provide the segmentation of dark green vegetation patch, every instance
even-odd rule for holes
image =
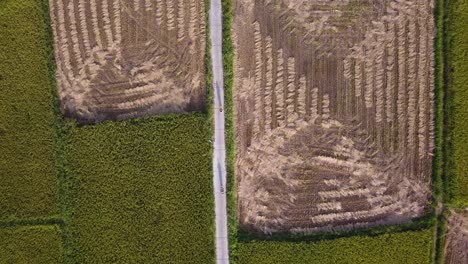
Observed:
[[[54,225],[49,226],[34,226],[12,227],[0,227],[0,263],[22,263],[27,264],[31,263],[46,264],[62,263],[62,256],[61,233],[59,228]]]
[[[458,207],[464,207],[468,206],[468,33],[467,29],[468,21],[468,2],[460,0],[445,0],[446,20],[445,28],[446,52],[445,75],[446,82],[445,107],[445,121],[446,133],[445,137],[446,147],[446,173],[445,180],[447,201],[452,204]]]
[[[0,1],[0,174],[0,219],[11,218],[42,217],[56,213],[56,192],[57,186],[55,169],[54,142],[54,123],[53,102],[47,64],[47,33],[42,10],[38,1],[30,0],[17,1],[13,0]]]
[[[65,128],[65,148],[68,172],[69,199],[65,219],[69,225],[67,233],[68,257],[79,263],[211,263],[214,259],[214,207],[212,189],[211,131],[208,119],[205,115],[174,115],[116,122],[103,123],[93,126],[78,127],[72,124]]]
[[[306,263],[319,263],[323,264],[332,263],[380,263],[391,264],[410,263],[414,264],[431,262],[433,243],[433,228],[424,230],[380,235],[375,237],[361,236],[307,243],[253,241],[248,243],[242,243],[238,245],[239,260],[238,264],[247,264],[254,263],[258,264],[277,263],[299,264]]]

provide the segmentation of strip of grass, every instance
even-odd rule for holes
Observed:
[[[314,263],[319,263],[323,264],[330,263],[382,263],[391,264],[410,263],[414,264],[421,263],[428,263],[432,262],[433,236],[433,227],[427,230],[387,234],[376,236],[361,236],[316,242],[312,243],[274,242],[254,241],[247,243],[242,243],[238,245],[239,257],[238,263],[254,263],[258,264],[267,263],[287,263],[291,264]]]
[[[435,51],[435,85],[434,89],[435,99],[435,120],[432,121],[435,123],[435,146],[433,162],[433,193],[434,197],[443,202],[444,196],[443,170],[444,166],[444,98],[444,0],[437,0],[435,12],[435,22],[437,29],[434,43]]]
[[[437,231],[437,235],[435,239],[436,243],[435,244],[435,250],[434,263],[438,264],[442,264],[444,263],[445,253],[445,246],[447,230],[448,230],[447,225],[447,219],[450,213],[446,210],[444,210],[440,216],[439,214],[438,220]]]
[[[54,125],[53,99],[50,90],[50,83],[48,72],[47,33],[45,21],[40,2],[33,0],[16,1],[12,0],[0,1],[0,151],[0,219],[27,218],[43,217],[56,214],[57,179],[55,170]]]
[[[222,45],[224,80],[224,89],[225,101],[224,105],[225,117],[226,148],[227,192],[228,229],[230,262],[235,264],[237,259],[238,228],[237,205],[237,181],[235,173],[235,160],[236,156],[235,141],[234,110],[233,100],[234,68],[234,48],[231,35],[233,16],[233,4],[232,0],[222,0],[223,24],[223,40]]]
[[[71,202],[66,217],[68,223],[70,250],[67,254],[67,259],[78,263],[214,263],[214,209],[212,179],[211,130],[207,115],[173,115],[116,122],[109,122],[91,126],[79,127],[69,122],[66,127],[65,149],[69,171],[70,191]]]
[[[445,13],[444,0],[436,0],[435,18],[435,22],[437,30],[434,43],[435,47],[435,63],[436,67],[435,72],[435,130],[435,146],[433,164],[433,190],[434,196],[439,202],[444,202],[446,198],[444,193],[445,189],[445,179],[444,174],[445,158],[444,153],[445,149],[444,130],[444,106],[445,86],[444,81],[445,63],[444,59],[445,47],[444,37],[445,33],[444,22]],[[445,215],[443,204],[436,205],[443,207],[436,210],[442,210],[442,212],[437,218],[437,224],[436,231],[434,235],[434,251],[433,262],[437,264],[442,264],[444,261],[444,257],[445,237],[447,230]]]
[[[0,228],[0,263],[28,263],[47,264],[62,263],[62,256],[60,230],[56,225],[48,225],[46,226],[32,226],[14,227]]]
[[[468,25],[468,2],[457,0],[445,0],[445,10],[446,14],[445,19],[445,70],[446,93],[445,100],[445,127],[446,131],[445,136],[446,157],[445,178],[445,194],[447,197],[446,201],[450,204],[456,207],[464,207],[468,206],[468,102]]]

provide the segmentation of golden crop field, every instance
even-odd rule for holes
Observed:
[[[268,233],[280,232],[307,233],[322,231],[335,231],[386,224],[404,223],[423,215],[431,194],[432,155],[434,147],[434,63],[433,40],[434,36],[433,1],[421,0],[386,0],[382,1],[356,0],[327,1],[321,0],[303,1],[237,0],[234,9],[235,77],[234,91],[237,151],[236,172],[238,180],[239,214],[241,228],[255,232]]]
[[[145,115],[192,111],[198,111],[204,108],[205,98],[205,4],[203,0],[147,0],[121,1],[99,0],[50,0],[50,14],[52,18],[57,66],[57,76],[62,112],[67,116],[73,117],[84,123],[92,123],[109,119],[114,120]]]

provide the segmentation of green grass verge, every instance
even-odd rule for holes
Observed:
[[[438,218],[437,233],[435,240],[436,241],[435,246],[435,250],[434,263],[439,264],[443,264],[445,261],[445,246],[447,230],[448,229],[447,224],[447,220],[449,216],[449,211],[445,210],[444,211]]]
[[[222,0],[223,24],[223,44],[222,48],[223,58],[224,82],[224,100],[226,144],[227,195],[228,226],[229,246],[230,262],[235,264],[237,259],[238,228],[237,205],[237,182],[235,174],[235,159],[236,155],[235,140],[234,111],[233,99],[234,69],[234,48],[231,33],[233,17],[233,4],[232,0]]]
[[[468,206],[468,102],[468,32],[467,28],[468,22],[468,2],[457,0],[445,0],[445,56],[445,81],[446,85],[445,108],[445,127],[446,131],[445,136],[446,143],[445,145],[446,160],[445,174],[445,189],[446,201],[453,206],[458,207],[464,207]]]
[[[0,228],[0,263],[21,263],[28,264],[32,263],[39,264],[47,264],[62,263],[62,256],[60,230],[56,225],[48,225],[46,226],[32,226],[12,227]]]
[[[444,167],[444,95],[444,4],[444,0],[437,0],[435,12],[435,22],[437,30],[434,43],[435,51],[435,85],[434,89],[435,101],[435,120],[432,121],[435,122],[435,146],[433,162],[433,196],[440,201],[443,201],[444,197],[443,169]]]
[[[211,125],[206,115],[172,115],[131,120],[119,122],[108,122],[92,126],[79,127],[72,123],[68,123],[65,129],[65,150],[70,184],[69,195],[71,199],[66,217],[68,226],[70,250],[66,254],[71,263],[214,263],[214,209],[212,180]]]
[[[58,184],[55,167],[54,124],[53,99],[50,92],[51,86],[48,71],[47,30],[40,2],[33,0],[16,1],[12,0],[0,1],[0,91],[0,166],[0,219],[33,218],[58,214],[56,205]]]
[[[319,263],[323,264],[330,263],[357,263],[361,264],[366,263],[380,263],[391,264],[410,263],[414,264],[421,263],[428,263],[432,262],[433,236],[433,228],[425,230],[386,234],[378,236],[360,236],[315,242],[311,243],[300,242],[296,243],[292,242],[276,242],[254,241],[247,243],[242,243],[238,245],[239,258],[238,263],[241,264],[286,263],[290,264],[315,263]]]
[[[444,74],[445,70],[445,41],[444,43],[445,30],[444,26],[445,12],[444,0],[436,0],[435,17],[434,17],[437,30],[434,43],[435,49],[435,108],[435,146],[433,164],[433,196],[440,202],[444,202],[446,198],[445,195],[445,182],[446,180],[444,172],[445,160],[445,144],[444,135],[445,131],[444,122],[444,114],[445,78]],[[441,214],[437,217],[437,224],[436,231],[434,235],[434,254],[433,259],[435,264],[444,264],[444,259],[445,237],[447,230],[447,225],[445,217],[445,208],[440,208],[437,210],[443,210]],[[443,206],[443,204],[439,204],[436,206]]]

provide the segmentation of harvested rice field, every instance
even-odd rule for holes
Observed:
[[[199,111],[204,108],[206,94],[205,79],[205,4],[203,0],[148,0],[120,1],[98,0],[50,0],[50,13],[54,35],[55,55],[57,63],[57,79],[62,112],[68,117],[72,117],[83,123],[92,123],[107,120],[117,120],[145,115]]]
[[[235,48],[234,67],[235,71],[234,92],[237,156],[235,165],[238,182],[238,204],[240,227],[244,230],[266,234],[286,232],[303,234],[409,222],[425,214],[431,194],[432,159],[434,146],[434,53],[433,40],[435,31],[433,18],[434,2],[423,0],[388,0],[380,1],[358,0],[325,1],[321,0],[302,1],[236,0],[234,6],[233,36]]]
[[[468,250],[467,252],[468,244],[468,209],[463,210],[452,210],[449,217],[448,222],[448,230],[446,238],[445,251],[446,256],[445,263],[450,264],[464,264],[468,263]]]

